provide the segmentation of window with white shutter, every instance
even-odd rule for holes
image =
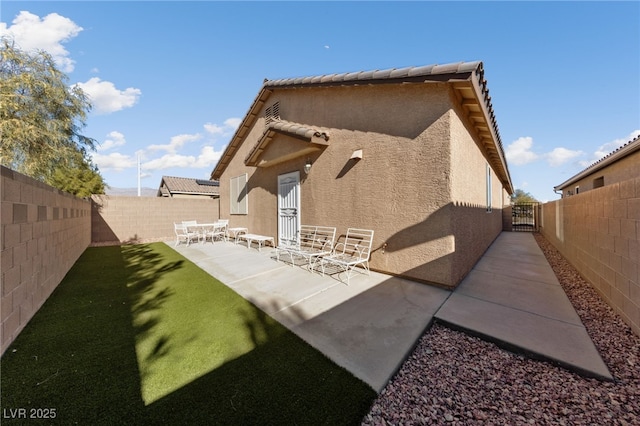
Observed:
[[[247,174],[245,174],[237,177],[231,178],[230,187],[230,213],[235,214],[244,215],[248,214],[248,199],[247,178]]]

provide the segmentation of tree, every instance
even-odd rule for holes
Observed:
[[[535,203],[539,202],[533,195],[520,189],[516,189],[514,193],[511,196],[511,204],[526,203]]]
[[[61,189],[65,177],[59,173],[75,171],[76,177],[84,176],[88,178],[89,182],[100,181],[99,186],[91,183],[87,187],[101,188],[104,192],[104,182],[96,167],[91,163],[88,152],[95,149],[95,140],[82,134],[87,114],[91,108],[91,103],[85,93],[78,87],[71,87],[67,85],[68,77],[57,68],[52,57],[44,51],[39,51],[32,54],[22,51],[8,38],[2,38],[0,46],[0,164]]]
[[[103,194],[105,190],[105,184],[95,165],[86,159],[82,157],[81,153],[77,151],[74,159],[71,160],[69,164],[60,164],[54,171],[48,181],[50,185],[79,197],[87,197],[93,194]]]

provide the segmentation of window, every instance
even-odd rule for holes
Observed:
[[[581,187],[577,186],[575,188],[575,195],[579,194],[579,188]]]
[[[492,194],[491,173],[491,169],[488,163],[486,165],[486,208],[487,212],[492,212]]]
[[[245,174],[237,177],[231,178],[230,187],[230,214],[248,214],[247,179],[247,174]]]
[[[599,188],[604,186],[604,177],[602,176],[595,179],[594,178],[593,184],[593,188]]]

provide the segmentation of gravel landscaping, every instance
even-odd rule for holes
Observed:
[[[614,383],[584,377],[549,363],[529,359],[521,355],[504,350],[491,343],[436,324],[422,336],[413,352],[376,400],[362,422],[363,425],[434,424],[471,425],[475,424],[508,425],[532,424],[543,425],[640,425],[640,339],[598,295],[594,290],[544,237],[534,233],[536,239],[613,376]]]

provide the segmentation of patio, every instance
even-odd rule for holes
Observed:
[[[379,392],[399,368],[450,293],[449,291],[372,271],[370,275],[356,274],[348,285],[340,281],[336,275],[312,273],[301,267],[275,260],[275,251],[269,248],[259,251],[246,245],[223,242],[174,246],[173,242],[166,242],[181,254],[240,294],[330,358]]]
[[[180,245],[176,250],[247,299],[330,358],[379,392],[400,367],[426,328],[435,320],[538,359],[547,360],[583,375],[606,380],[613,379],[577,314],[531,234],[503,232],[495,241],[460,285],[452,292],[439,288],[375,272],[370,275],[356,274],[348,286],[335,275],[323,276],[275,259],[275,250],[268,249],[260,251],[231,243]]]

